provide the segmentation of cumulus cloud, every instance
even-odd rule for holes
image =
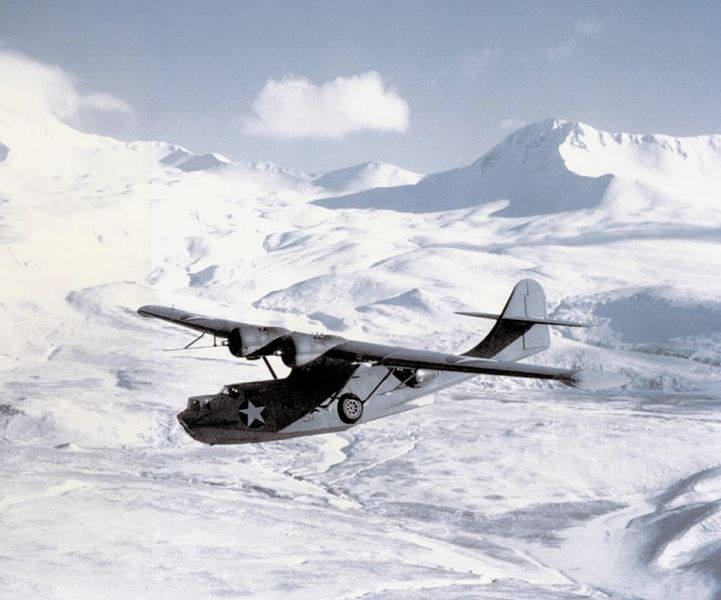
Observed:
[[[22,54],[11,51],[0,51],[0,109],[15,115],[35,117],[44,114],[51,114],[64,121],[73,121],[81,119],[84,113],[93,112],[116,113],[130,116],[134,110],[125,101],[111,94],[84,89],[82,84],[72,75],[60,67],[40,62]]]
[[[547,51],[547,58],[553,62],[568,59],[572,56],[584,38],[590,38],[598,36],[601,32],[601,28],[597,21],[591,17],[577,20],[571,33],[566,39],[561,41],[557,46]]]
[[[502,120],[499,124],[500,130],[507,132],[511,132],[523,127],[529,123],[525,120],[520,118],[515,117],[511,117]]]
[[[279,80],[268,80],[252,105],[253,115],[245,119],[243,128],[246,133],[263,136],[297,138],[340,138],[347,134],[366,130],[389,131],[407,131],[409,119],[409,108],[407,102],[391,89],[387,88],[377,72],[372,71],[354,76],[342,77],[317,85],[305,78],[289,77]]]

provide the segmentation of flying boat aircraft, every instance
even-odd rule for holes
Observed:
[[[299,436],[342,431],[359,424],[415,408],[412,401],[480,374],[553,380],[575,388],[602,389],[627,383],[626,377],[604,371],[567,369],[517,362],[550,347],[549,326],[583,327],[579,323],[548,319],[544,291],[535,280],[524,279],[516,285],[500,315],[476,312],[461,312],[457,314],[496,320],[491,330],[477,345],[459,355],[350,340],[332,335],[317,335],[295,332],[279,327],[267,327],[200,315],[174,308],[148,305],[138,309],[139,314],[160,319],[195,330],[201,334],[185,348],[190,347],[205,335],[211,335],[234,356],[251,360],[263,359],[273,379],[263,381],[228,384],[219,393],[188,398],[187,408],[176,416],[191,438],[207,444],[237,444],[280,440]],[[286,378],[277,378],[268,356],[279,356],[291,372]]]

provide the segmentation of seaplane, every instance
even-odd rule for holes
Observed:
[[[454,354],[351,340],[333,335],[295,332],[281,327],[263,326],[206,316],[164,306],[146,305],[137,309],[140,315],[159,319],[194,330],[200,334],[184,348],[189,348],[206,335],[212,336],[214,345],[227,348],[234,357],[249,360],[264,360],[272,378],[262,381],[225,384],[219,393],[191,397],[177,419],[186,432],[197,441],[211,445],[253,443],[287,439],[299,436],[337,432],[374,420],[415,408],[414,401],[479,375],[544,379],[576,388],[596,390],[624,385],[629,381],[622,375],[602,370],[570,369],[519,362],[550,347],[549,326],[584,327],[581,323],[551,319],[547,315],[546,299],[542,286],[532,279],[525,279],[516,284],[501,314],[459,312],[464,316],[492,319],[496,321],[487,335],[473,347],[459,354]],[[268,358],[279,357],[290,370],[286,377],[278,378]]]

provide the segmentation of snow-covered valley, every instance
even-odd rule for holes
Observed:
[[[4,598],[252,597],[329,598],[714,598],[721,594],[721,174],[721,135],[680,138],[605,133],[581,123],[550,120],[523,127],[470,166],[427,176],[375,162],[321,174],[300,173],[267,163],[240,163],[161,142],[123,142],[77,132],[51,117],[29,121],[3,112],[0,116],[0,320],[2,324],[0,426],[0,586]],[[178,328],[142,319],[134,312],[143,303],[167,304],[207,314],[305,331],[326,331],[350,338],[454,351],[481,337],[490,324],[453,314],[459,310],[499,311],[516,281],[530,276],[544,285],[554,317],[589,322],[588,330],[554,331],[551,349],[529,362],[619,370],[633,380],[625,389],[591,394],[538,382],[482,377],[441,393],[422,408],[340,433],[261,445],[206,447],[188,438],[174,419],[188,396],[216,391],[224,383],[267,377],[261,364],[238,361],[222,347],[170,353],[193,338]]]

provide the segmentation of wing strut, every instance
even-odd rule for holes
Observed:
[[[203,338],[205,336],[205,332],[203,332],[196,338],[185,346],[183,349],[188,349]]]
[[[391,375],[392,371],[391,369],[388,369],[386,374],[385,375],[379,382],[362,402],[363,402],[364,405],[375,393],[388,378]]]
[[[265,355],[261,356],[261,357],[265,364],[269,370],[273,378],[273,379],[277,380],[278,378],[269,361]]]
[[[205,335],[204,331],[197,337],[192,340],[192,341],[182,348],[174,348],[164,349],[164,351],[178,351],[190,349],[195,344],[201,340]]]
[[[201,340],[207,333],[203,332],[196,338],[182,348],[172,348],[162,350],[164,351],[179,351],[191,349],[192,346],[194,350],[195,349],[201,349],[212,348],[222,346],[227,346],[226,340],[222,340],[218,345],[217,336],[213,335],[213,345],[197,346],[194,345]]]

